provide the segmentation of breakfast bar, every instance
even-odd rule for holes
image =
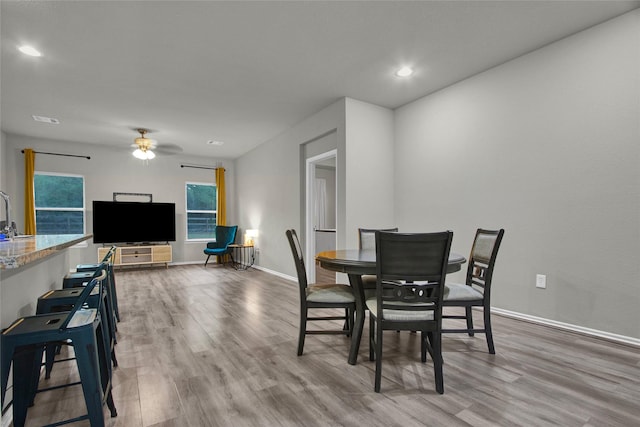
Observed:
[[[91,234],[70,234],[62,235],[17,236],[11,240],[0,241],[0,328],[7,328],[16,318],[35,314],[36,302],[38,297],[49,290],[61,287],[61,280],[69,270],[70,266],[68,248],[91,238]]]

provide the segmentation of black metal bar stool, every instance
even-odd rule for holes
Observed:
[[[120,319],[120,315],[118,306],[117,289],[113,265],[115,260],[115,257],[117,246],[112,246],[102,259],[101,263],[85,264],[78,264],[76,267],[76,272],[93,272],[104,262],[108,263],[109,272],[109,287],[111,292],[112,298],[113,310],[115,314],[115,318],[119,323]]]
[[[81,287],[85,286],[99,268],[106,266],[107,273],[106,284],[101,287],[103,298],[101,309],[102,321],[108,324],[105,333],[113,366],[117,366],[117,360],[115,352],[115,345],[117,341],[117,326],[110,292],[113,273],[112,264],[116,247],[112,246],[100,264],[93,264],[95,268],[77,274],[73,273],[67,274],[63,280],[63,289],[50,291],[38,298],[36,314],[44,314],[63,311],[70,311],[81,292]],[[49,379],[55,361],[55,355],[60,353],[61,346],[65,343],[55,343],[46,346],[45,371],[45,378]],[[98,290],[94,289],[87,301],[89,307],[98,307]],[[70,359],[57,360],[62,362]],[[36,381],[35,388],[39,385]]]
[[[106,304],[106,309],[110,314],[105,321],[110,321],[110,330],[114,331],[113,337],[117,343],[115,331],[117,331],[117,314],[114,307],[114,299],[115,301],[111,280],[109,280],[112,276],[112,269],[108,263],[107,266],[107,279],[104,287],[107,293]],[[84,287],[94,274],[96,270],[91,271],[75,272],[67,273],[63,279],[63,283],[62,288],[65,289]]]
[[[114,418],[117,414],[111,391],[110,362],[104,338],[105,326],[101,319],[99,308],[83,308],[95,286],[101,286],[106,276],[106,266],[94,275],[95,276],[83,290],[72,310],[67,312],[30,316],[17,319],[0,335],[1,341],[0,359],[1,398],[3,406],[7,387],[10,369],[13,364],[13,421],[15,427],[23,427],[26,421],[27,409],[33,400],[32,386],[35,382],[33,375],[39,375],[39,369],[33,368],[40,365],[41,360],[37,360],[37,354],[42,354],[42,347],[48,343],[70,340],[73,345],[87,411],[87,415],[55,423],[50,426],[65,424],[89,418],[92,427],[104,427],[105,423],[102,407],[105,402]],[[74,383],[65,386],[78,384]]]
[[[108,295],[105,288],[98,287],[94,287],[86,302],[89,308],[99,308],[102,318],[106,325],[104,329],[105,341],[110,354],[113,366],[117,368],[117,360],[115,350],[116,343],[113,314],[108,308]],[[39,297],[37,303],[36,314],[46,314],[58,312],[69,311],[73,308],[82,292],[84,288],[67,288],[69,289],[52,290]],[[59,345],[46,345],[45,378],[49,379],[55,360],[55,355]],[[70,360],[63,358],[60,362]],[[98,300],[102,297],[102,301]]]

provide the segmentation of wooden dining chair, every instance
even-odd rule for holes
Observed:
[[[494,268],[497,255],[504,233],[504,229],[494,230],[477,229],[469,260],[465,283],[447,283],[443,305],[447,307],[461,307],[465,309],[465,315],[443,314],[444,319],[466,319],[466,328],[444,328],[442,333],[466,333],[470,336],[474,336],[474,333],[485,333],[489,354],[495,354],[491,324],[490,308],[491,286]],[[484,327],[480,328],[474,327],[472,309],[474,307],[481,307],[483,312]]]
[[[383,331],[388,330],[398,331],[402,330],[421,331],[421,361],[425,364],[427,351],[433,360],[436,389],[441,395],[444,391],[443,362],[441,345],[442,303],[450,249],[453,233],[449,231],[434,233],[395,233],[377,231],[376,235],[376,296],[366,299],[366,305],[370,312],[370,360],[376,361],[374,390],[379,393],[381,386],[382,354],[383,348]]]
[[[308,284],[302,249],[295,230],[291,229],[285,232],[290,245],[296,268],[298,280],[300,297],[300,323],[297,355],[302,356],[306,335],[319,334],[340,334],[351,336],[353,331],[355,307],[355,297],[351,286],[336,283],[324,284]],[[343,320],[344,327],[339,330],[333,329],[311,330],[307,329],[307,323],[313,321],[334,321]],[[344,316],[328,315],[311,317],[308,312],[320,309],[344,309]]]
[[[375,231],[394,232],[398,232],[398,227],[393,228],[376,229],[368,228],[358,228],[358,235],[359,249],[364,250],[375,250]],[[366,297],[372,296],[374,294],[376,286],[376,275],[361,275],[362,282]]]

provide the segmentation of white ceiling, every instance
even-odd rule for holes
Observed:
[[[2,1],[0,5],[1,30],[1,128],[7,133],[111,146],[129,151],[138,127],[151,129],[150,137],[167,148],[176,143],[186,154],[234,159],[344,96],[392,108],[397,107],[497,65],[640,6],[640,1],[260,1]],[[407,63],[417,70],[411,79],[399,79],[392,74],[396,68]],[[44,54],[41,58],[26,57],[16,49],[21,44],[32,44]],[[60,119],[59,126],[33,121],[32,114]],[[225,141],[221,147],[206,144],[210,139]]]

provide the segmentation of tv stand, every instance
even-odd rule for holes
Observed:
[[[168,244],[159,244],[157,245],[145,244],[143,245],[133,245],[119,246],[116,248],[114,266],[118,267],[127,266],[136,266],[143,265],[160,264],[164,263],[166,268],[168,268],[168,263],[172,261],[172,247]],[[98,249],[98,260],[101,261],[109,250],[109,247],[102,247]]]

